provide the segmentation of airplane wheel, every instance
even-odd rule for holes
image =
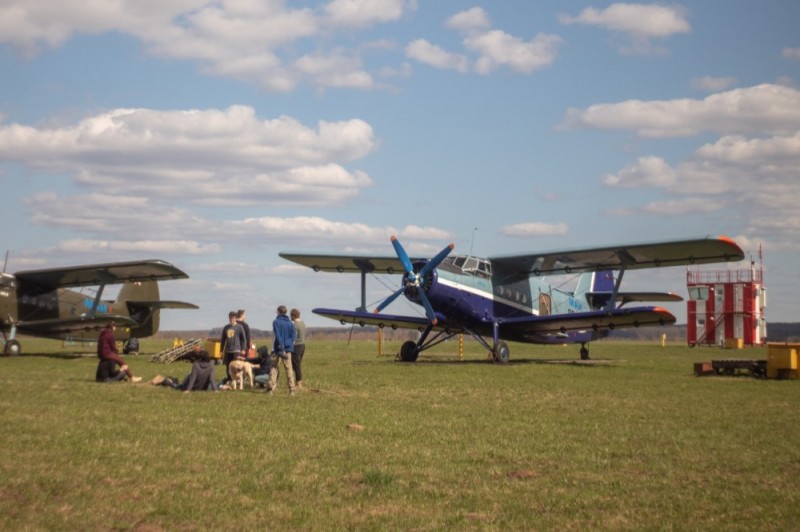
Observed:
[[[504,364],[508,363],[510,354],[510,351],[506,343],[502,341],[495,345],[493,352],[494,358],[497,363]]]
[[[589,354],[589,349],[584,346],[582,346],[580,350],[580,356],[581,360],[588,360],[590,359]]]
[[[410,340],[403,343],[401,347],[400,354],[400,359],[405,362],[414,362],[417,360],[419,353],[416,342]]]
[[[5,354],[9,356],[19,356],[21,353],[21,344],[16,340],[11,339],[7,342],[5,346]]]

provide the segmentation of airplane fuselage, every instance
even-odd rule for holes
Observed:
[[[480,334],[491,335],[495,323],[502,324],[504,320],[526,317],[586,312],[593,309],[585,295],[553,288],[543,277],[530,277],[512,282],[500,282],[492,276],[491,263],[485,259],[455,256],[444,260],[426,282],[428,298],[436,309],[452,324],[466,327]],[[507,338],[514,341],[544,343],[562,343],[566,341],[589,341],[608,335],[601,331],[581,331],[556,335],[550,334],[504,333]],[[407,289],[405,295],[413,302],[421,304],[414,290]],[[477,263],[477,267],[470,267],[470,262]]]

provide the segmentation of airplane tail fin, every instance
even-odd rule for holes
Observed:
[[[116,305],[127,307],[130,318],[138,323],[138,327],[131,329],[130,335],[134,337],[147,337],[156,333],[159,329],[160,307],[159,302],[160,298],[158,285],[156,281],[124,283],[117,297]]]
[[[593,309],[603,308],[607,303],[613,292],[615,281],[613,271],[607,270],[582,274],[579,278],[577,287],[574,294],[576,298],[581,298],[585,297]]]

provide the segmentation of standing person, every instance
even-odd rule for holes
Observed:
[[[274,338],[273,347],[275,354],[282,362],[286,371],[290,395],[293,395],[295,390],[295,379],[291,361],[296,335],[296,331],[294,325],[287,314],[287,309],[283,304],[277,308],[278,315],[273,322],[273,336]],[[270,368],[270,375],[267,391],[269,394],[276,388],[278,376],[278,361]]]
[[[302,389],[302,370],[301,366],[305,348],[306,325],[300,318],[300,312],[297,308],[293,308],[290,312],[290,316],[295,328],[296,334],[294,345],[294,350],[292,356],[292,365],[295,376],[295,381],[297,389]]]
[[[245,310],[241,309],[237,311],[237,322],[243,327],[245,334],[246,344],[246,351],[245,358],[250,358],[250,350],[253,346],[252,342],[251,333],[249,325],[245,321],[246,314]]]
[[[224,355],[224,361],[226,368],[226,377],[230,380],[229,367],[230,362],[239,356],[246,357],[246,339],[243,326],[237,322],[237,312],[231,311],[229,314],[229,323],[223,328],[221,336],[221,351]]]
[[[120,371],[125,373],[130,382],[135,383],[142,381],[141,377],[135,377],[122,357],[118,354],[114,332],[117,326],[113,321],[109,321],[98,337],[97,350],[97,356],[102,361],[112,361],[120,366]]]

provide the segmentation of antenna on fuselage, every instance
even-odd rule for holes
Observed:
[[[3,268],[2,273],[6,273],[8,257],[9,257],[9,250],[7,250],[5,254],[4,264]]]
[[[469,256],[472,256],[473,252],[474,241],[475,239],[475,235],[478,229],[478,227],[474,227],[472,234],[471,244],[470,247]]]

